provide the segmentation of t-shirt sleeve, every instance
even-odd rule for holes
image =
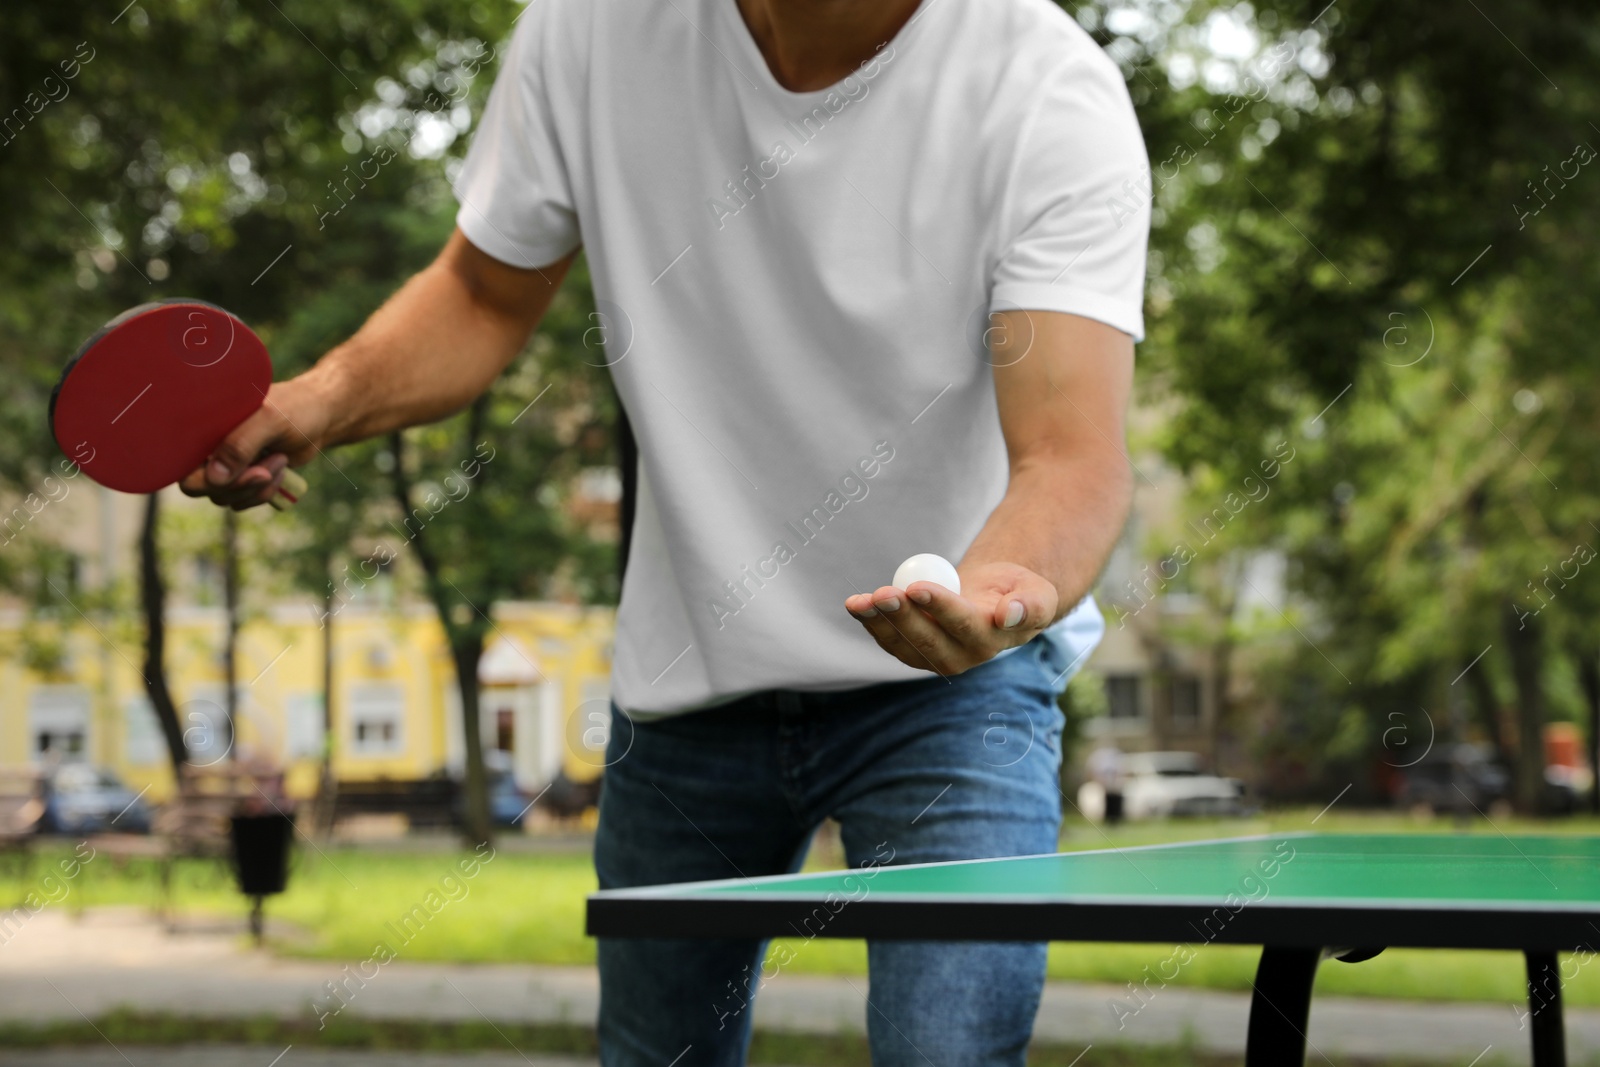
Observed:
[[[474,246],[504,263],[527,268],[546,266],[571,252],[581,241],[571,182],[558,130],[557,109],[575,105],[574,97],[560,91],[562,50],[551,47],[551,21],[560,5],[545,0],[529,3],[516,29],[474,139],[455,184],[458,226]]]
[[[1072,313],[1107,323],[1139,340],[1143,339],[1143,299],[1150,211],[1148,159],[1134,110],[1118,66],[1098,49],[1063,62],[1042,88],[1042,96],[1022,129],[1009,186],[1005,216],[1007,234],[992,277],[991,310],[1042,310]]]

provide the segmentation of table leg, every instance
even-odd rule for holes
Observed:
[[[1529,1007],[1527,1019],[1531,1033],[1533,1067],[1566,1067],[1560,969],[1556,952],[1530,950],[1525,953]]]
[[[1303,1067],[1307,1041],[1306,1037],[1312,988],[1322,953],[1320,948],[1269,946],[1263,948],[1255,980],[1249,1020],[1245,1067]]]

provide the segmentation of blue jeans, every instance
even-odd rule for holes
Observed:
[[[837,819],[849,864],[855,866],[1038,854],[1056,851],[1061,813],[1058,779],[1062,717],[1054,700],[1065,665],[1053,644],[1039,640],[960,675],[827,693],[768,691],[712,709],[643,724],[615,716],[594,853],[601,887],[610,888],[784,873],[799,869],[813,831],[826,816]],[[1044,980],[1045,945],[1018,943],[869,941],[868,1038],[876,1067],[1023,1065]],[[742,1065],[750,1038],[751,1002],[763,980],[776,970],[759,941],[601,939],[598,948],[601,989],[599,1036],[604,1067]],[[791,949],[803,959],[804,942]]]

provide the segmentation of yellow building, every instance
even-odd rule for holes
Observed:
[[[57,753],[115,769],[131,787],[159,801],[173,790],[165,744],[141,681],[142,633],[129,618],[97,619],[85,613],[56,633],[17,610],[0,611],[0,767],[37,763]],[[484,747],[504,751],[521,788],[538,791],[561,770],[577,781],[598,776],[609,726],[609,673],[614,611],[558,604],[511,602],[499,605],[479,669]],[[334,617],[332,731],[335,774],[341,780],[418,779],[440,772],[459,773],[464,762],[459,693],[444,633],[430,604],[348,604]],[[323,745],[323,628],[311,602],[284,601],[246,618],[237,642],[237,755],[263,755],[287,768],[289,793],[303,797],[314,791]],[[203,764],[228,758],[223,661],[224,615],[219,607],[177,606],[168,611],[166,670],[193,762]]]

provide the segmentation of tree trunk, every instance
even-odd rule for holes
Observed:
[[[492,832],[487,795],[487,782],[482,739],[479,681],[477,671],[483,648],[483,638],[475,628],[452,639],[451,649],[457,675],[460,697],[466,761],[464,786],[465,796],[465,832],[468,844],[474,846],[491,840]]]
[[[316,808],[319,818],[318,832],[325,836],[332,832],[337,801],[337,781],[332,767],[336,736],[332,703],[335,689],[334,664],[335,589],[333,579],[333,559],[330,555],[326,562],[327,578],[323,601],[322,624],[322,667],[323,736]]]
[[[1209,734],[1209,757],[1213,772],[1220,774],[1224,738],[1230,719],[1230,697],[1232,656],[1235,644],[1230,640],[1225,639],[1212,644],[1212,715]]]
[[[1487,672],[1487,666],[1481,662],[1467,670],[1464,680],[1468,685],[1480,724],[1487,736],[1496,758],[1510,772],[1514,766],[1513,753],[1505,742],[1499,711],[1499,702]]]
[[[164,615],[165,589],[160,569],[158,541],[159,494],[148,494],[139,545],[140,557],[140,596],[145,625],[145,643],[142,675],[149,700],[162,728],[175,778],[181,780],[182,770],[188,755],[176,707],[167,684],[164,669],[165,620]]]
[[[1503,609],[1502,624],[1517,694],[1517,749],[1513,776],[1515,797],[1518,809],[1531,815],[1540,811],[1544,790],[1545,759],[1543,737],[1545,710],[1541,676],[1542,636],[1539,623],[1534,619],[1521,619],[1514,605],[1509,604]]]
[[[1152,732],[1157,750],[1170,750],[1174,744],[1172,738],[1174,730],[1172,693],[1174,688],[1175,674],[1170,664],[1170,658],[1163,645],[1162,656],[1157,660],[1156,669],[1149,675],[1152,688],[1149,705],[1152,719]]]
[[[1223,750],[1232,737],[1232,713],[1231,692],[1233,659],[1237,644],[1233,623],[1237,610],[1238,596],[1244,577],[1245,561],[1237,555],[1232,555],[1224,562],[1220,575],[1221,595],[1212,602],[1219,623],[1217,634],[1211,645],[1211,696],[1212,712],[1209,733],[1210,760],[1212,773],[1223,774]]]
[[[237,739],[238,705],[237,680],[237,641],[239,629],[239,564],[237,547],[238,533],[238,515],[229,508],[224,512],[223,563],[225,630],[223,655],[225,682],[225,717],[224,758],[236,758],[234,746]]]
[[[470,846],[491,841],[493,828],[488,815],[487,788],[480,723],[478,665],[483,646],[483,626],[489,605],[475,604],[444,578],[441,563],[432,550],[425,528],[420,528],[408,539],[424,573],[428,593],[449,645],[458,680],[466,761],[463,785],[465,808],[463,832]],[[390,437],[394,465],[392,472],[393,494],[403,516],[411,511],[409,479],[404,466],[404,436],[396,430]],[[458,602],[447,593],[447,587],[462,598],[471,615],[465,625],[452,622],[452,610]],[[472,408],[474,428],[482,414],[481,402]]]
[[[1600,816],[1600,659],[1592,645],[1580,641],[1574,653],[1576,659],[1580,684],[1583,691],[1588,712],[1588,754],[1590,767],[1594,775],[1591,793],[1591,811]]]

